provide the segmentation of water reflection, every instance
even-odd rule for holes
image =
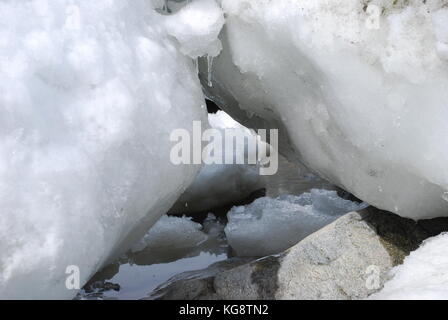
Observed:
[[[165,246],[161,249],[150,246],[137,252],[129,252],[116,263],[108,266],[94,276],[78,295],[76,299],[109,299],[132,300],[144,298],[158,286],[177,274],[205,268],[214,263],[225,260],[229,257],[229,250],[223,229],[225,223],[212,217],[204,221],[202,231],[207,237],[205,241],[194,247],[173,246],[171,250],[167,250]]]

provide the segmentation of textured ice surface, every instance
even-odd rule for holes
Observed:
[[[81,285],[106,262],[128,249],[168,209],[194,178],[198,169],[194,166],[172,166],[169,159],[171,145],[169,138],[171,131],[178,128],[191,129],[193,120],[205,120],[205,104],[193,62],[178,51],[178,43],[163,29],[166,17],[154,12],[150,1],[141,0],[89,1],[50,0],[14,1],[1,0],[0,5],[0,193],[0,298],[70,298],[77,293],[65,288],[67,265],[80,267]]]
[[[202,230],[202,225],[191,220],[192,218],[167,216],[166,215],[161,218],[141,240],[131,248],[133,252],[136,252],[145,249],[155,249],[159,251],[167,250],[168,251],[180,249],[191,248],[198,246],[207,239],[207,235]]]
[[[180,44],[180,48],[183,53],[193,58],[197,58],[207,55],[213,57],[217,56],[220,52],[222,47],[218,36],[225,22],[222,10],[214,0],[196,0],[186,3],[188,4],[171,16],[167,17],[166,28],[170,34],[178,40]]]
[[[227,251],[227,243],[225,239],[224,229],[225,225],[222,220],[217,218],[213,214],[209,214],[201,224],[194,222],[191,218],[185,217],[164,216],[149,230],[145,236],[132,246],[131,250],[120,259],[120,263],[127,257],[130,263],[134,263],[140,265],[148,265],[172,262],[182,258],[194,256],[204,251],[217,254],[225,254]]]
[[[207,63],[201,63],[204,83],[209,95],[231,115],[249,127],[276,127],[281,129],[281,151],[291,159],[295,158],[327,179],[375,206],[415,219],[448,215],[448,165],[448,37],[448,11],[443,0],[380,1],[342,0],[273,0],[221,0],[226,16],[226,26],[221,38],[225,50],[213,61],[212,86],[207,85]],[[378,29],[374,21],[375,4],[379,10]]]
[[[370,296],[370,299],[419,299],[431,300],[440,299],[448,299],[448,234],[445,233],[427,240],[423,243],[421,247],[406,257],[403,264],[392,269],[391,273],[392,279],[386,283],[380,292]]]
[[[305,193],[299,196],[291,195],[283,195],[276,198],[263,197],[256,200],[251,205],[235,207],[228,213],[228,221],[225,231],[229,244],[236,252],[238,256],[263,256],[278,253],[289,248],[307,236],[333,221],[343,214],[364,208],[366,204],[361,204],[340,198],[335,191],[314,189],[309,193]]]
[[[195,180],[177,202],[170,212],[175,213],[191,213],[204,211],[226,205],[233,204],[248,197],[251,193],[264,187],[265,183],[259,173],[259,168],[255,165],[249,165],[247,160],[248,156],[246,144],[241,144],[240,152],[247,152],[243,155],[246,164],[207,164],[203,166],[200,172]],[[252,131],[239,124],[223,111],[219,111],[215,114],[209,114],[209,122],[211,127],[222,132],[223,141],[213,141],[216,147],[217,155],[224,162],[226,152],[235,152],[238,143],[235,143],[234,148],[227,150],[224,141],[225,130],[231,131],[235,131],[248,139],[257,140],[257,135]],[[240,155],[235,153],[235,158]]]

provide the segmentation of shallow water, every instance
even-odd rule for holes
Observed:
[[[155,289],[160,285],[164,283],[172,277],[180,273],[203,269],[216,262],[226,260],[229,256],[229,248],[223,231],[224,223],[216,221],[213,226],[205,225],[203,231],[208,235],[208,239],[204,242],[193,248],[179,248],[171,250],[167,250],[145,249],[138,252],[130,252],[119,260],[117,263],[109,265],[101,271],[97,273],[78,295],[75,299],[104,299],[133,300],[145,298]]]
[[[201,252],[198,256],[180,259],[170,263],[147,265],[140,266],[127,263],[120,266],[119,272],[109,281],[120,285],[120,291],[108,290],[102,293],[99,298],[104,299],[134,300],[144,298],[158,286],[178,274],[187,271],[192,271],[205,268],[213,263],[227,259],[227,254],[214,254],[207,252]]]

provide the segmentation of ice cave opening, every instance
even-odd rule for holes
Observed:
[[[307,171],[306,169],[281,157],[277,175],[260,177],[254,165],[204,165],[196,179],[172,207],[131,250],[93,276],[74,299],[154,299],[158,297],[153,292],[160,290],[160,286],[181,273],[204,269],[212,264],[229,260],[247,262],[269,255],[280,253],[315,231],[330,223],[347,212],[360,210],[368,206],[365,203]],[[219,129],[231,128],[241,130],[248,130],[220,109],[214,102],[207,100],[208,119],[211,126]]]

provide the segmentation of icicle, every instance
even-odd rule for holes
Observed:
[[[170,8],[169,7],[169,3],[168,5],[169,0],[159,0],[160,5],[159,10],[162,12],[160,13],[166,14],[170,14],[171,12]]]
[[[199,60],[198,58],[194,60],[194,67],[195,65],[196,74],[199,74]]]
[[[208,71],[207,76],[208,86],[211,87],[213,86],[212,81],[212,74],[213,60],[214,58],[210,56],[207,56],[207,62],[208,66],[207,73]]]

